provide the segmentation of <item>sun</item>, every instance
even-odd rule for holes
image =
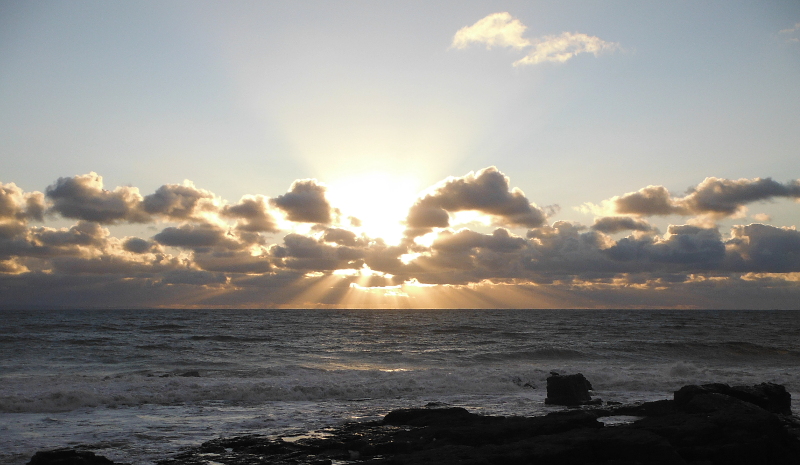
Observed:
[[[417,198],[420,188],[418,179],[384,172],[368,172],[336,179],[328,182],[327,197],[333,206],[340,209],[343,215],[358,218],[362,224],[354,229],[359,230],[371,238],[381,238],[389,244],[399,244],[404,230],[404,221],[409,209]]]

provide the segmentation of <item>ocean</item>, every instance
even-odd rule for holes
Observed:
[[[670,398],[673,391],[688,383],[754,384],[767,381],[784,384],[796,400],[800,391],[800,311],[446,310],[43,310],[0,311],[0,463],[25,464],[37,450],[78,445],[117,461],[146,465],[212,438],[253,433],[289,437],[351,421],[377,419],[396,407],[418,407],[433,403],[464,407],[473,412],[502,415],[537,415],[562,408],[544,405],[548,373],[583,373],[604,401],[633,402]]]

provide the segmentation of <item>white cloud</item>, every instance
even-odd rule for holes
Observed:
[[[486,44],[488,49],[494,46],[509,47],[520,49],[530,46],[531,42],[521,36],[527,27],[520,21],[512,17],[507,11],[488,15],[471,26],[466,26],[460,29],[453,38],[452,47],[462,49],[473,43]]]
[[[533,44],[533,48],[527,56],[514,63],[514,66],[537,64],[545,62],[557,62],[562,63],[581,53],[591,53],[596,56],[602,52],[613,51],[619,48],[619,44],[605,41],[595,36],[591,36],[581,33],[576,33],[564,32],[557,36],[546,36],[540,39]]]
[[[486,45],[487,49],[494,47],[510,47],[521,50],[530,49],[526,57],[514,62],[514,66],[537,64],[547,62],[563,63],[580,53],[591,53],[596,56],[602,52],[613,51],[620,48],[619,44],[605,41],[597,37],[581,33],[564,32],[559,35],[549,35],[532,41],[523,37],[526,27],[521,21],[512,17],[507,11],[488,15],[471,26],[464,27],[457,32],[453,38],[451,48],[462,49],[474,43]]]

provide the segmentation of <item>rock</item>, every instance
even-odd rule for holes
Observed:
[[[555,374],[547,378],[547,396],[545,400],[545,404],[564,405],[568,406],[575,405],[581,405],[591,402],[591,398],[589,392],[592,388],[591,384],[581,373],[569,375],[561,375]]]
[[[763,464],[800,464],[800,442],[791,434],[779,416],[752,404],[727,395],[712,392],[696,394],[675,413],[645,418],[634,423],[636,428],[648,431],[665,438],[688,463],[700,463],[734,465]]]
[[[562,410],[538,417],[506,417],[477,415],[459,407],[402,409],[389,412],[383,421],[352,423],[329,429],[323,437],[309,435],[286,441],[259,435],[215,439],[166,459],[156,461],[160,465],[201,465],[211,463],[230,465],[329,465],[333,463],[352,463],[356,465],[443,465],[457,464],[618,465],[648,464],[653,465],[749,465],[753,464],[800,465],[800,420],[795,417],[779,414],[741,397],[753,398],[767,407],[784,411],[782,386],[765,384],[741,387],[714,384],[699,386],[686,386],[675,393],[675,399],[602,408],[586,407]],[[112,465],[110,460],[89,453],[62,450],[36,453],[29,465]],[[603,424],[597,418],[615,415],[632,415],[639,418],[631,423]],[[56,453],[55,458],[98,461],[45,461],[46,455]],[[556,377],[583,380],[586,391],[592,386],[581,375]]]
[[[93,452],[85,451],[79,451],[72,449],[55,449],[57,450],[43,451],[36,452],[27,465],[114,465],[114,462],[102,456],[96,456]]]
[[[458,407],[452,407],[450,408],[420,409],[400,409],[392,411],[384,417],[384,423],[391,425],[406,425],[417,426],[448,425],[468,423],[479,415],[470,414],[466,409]]]
[[[689,403],[694,396],[701,394],[721,394],[739,399],[758,406],[770,412],[791,415],[791,396],[782,385],[770,383],[763,383],[752,386],[737,386],[731,387],[727,384],[715,383],[698,386],[694,385],[687,385],[674,393],[674,399],[680,408]]]
[[[199,371],[195,370],[191,370],[193,371],[188,371],[181,374],[178,376],[185,377],[199,377],[201,376]]]

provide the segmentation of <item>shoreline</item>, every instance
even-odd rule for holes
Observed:
[[[409,465],[472,463],[477,464],[536,463],[585,464],[800,464],[800,419],[791,413],[790,396],[782,385],[764,383],[753,386],[729,386],[724,384],[688,385],[675,392],[672,399],[632,405],[601,405],[597,402],[535,417],[505,417],[474,414],[462,408],[440,405],[394,410],[378,421],[356,422],[299,435],[274,438],[258,435],[249,435],[215,439],[158,461],[156,465],[232,465],[287,464],[328,465],[352,463]],[[51,452],[39,452],[30,460],[29,465],[108,465],[116,463],[87,451],[59,449]],[[75,462],[62,461],[72,456]]]

